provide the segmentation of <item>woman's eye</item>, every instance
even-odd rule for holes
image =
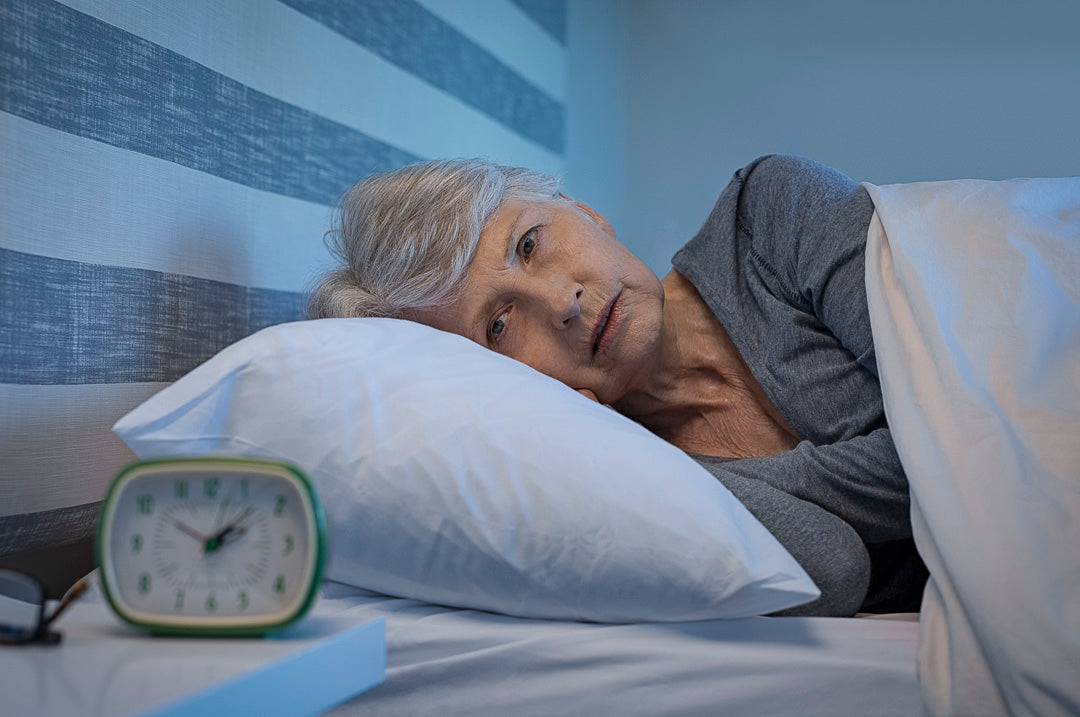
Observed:
[[[509,312],[508,311],[502,313],[493,320],[489,328],[489,340],[493,341],[497,341],[506,329]]]
[[[537,228],[535,227],[524,234],[521,239],[519,247],[519,251],[524,259],[528,260],[536,245],[536,240]]]

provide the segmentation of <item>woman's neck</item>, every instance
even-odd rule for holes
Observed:
[[[710,455],[745,457],[775,454],[794,447],[798,438],[757,382],[728,334],[690,282],[673,270],[663,280],[665,295],[663,331],[656,364],[645,385],[620,399],[614,407],[661,437],[688,451]]]

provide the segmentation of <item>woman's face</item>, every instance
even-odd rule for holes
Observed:
[[[461,298],[447,306],[418,310],[409,316],[420,322],[464,336],[518,360],[574,388],[591,390],[601,402],[612,403],[643,382],[654,362],[663,323],[663,291],[658,277],[640,260],[617,241],[609,223],[582,203],[509,200],[487,221],[468,272]]]

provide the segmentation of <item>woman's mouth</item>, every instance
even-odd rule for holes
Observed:
[[[617,334],[621,317],[620,292],[607,302],[601,311],[593,332],[592,349],[593,356],[605,350],[614,340]]]

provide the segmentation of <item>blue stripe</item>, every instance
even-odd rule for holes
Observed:
[[[158,382],[175,380],[226,346],[266,326],[304,318],[304,298],[301,293],[244,287],[193,277],[139,269],[89,264],[0,249],[0,382],[14,384],[64,384]]]
[[[415,156],[338,123],[256,91],[173,52],[57,3],[28,0],[0,0],[0,109],[43,125],[176,163],[255,188],[328,205],[353,182],[373,172],[393,169],[417,160]]]
[[[561,43],[565,45],[566,39],[566,0],[511,0],[535,22]]]
[[[562,105],[497,60],[494,56],[420,5],[410,0],[281,0],[286,4],[488,115],[522,135],[561,155],[564,148],[564,118]]]

